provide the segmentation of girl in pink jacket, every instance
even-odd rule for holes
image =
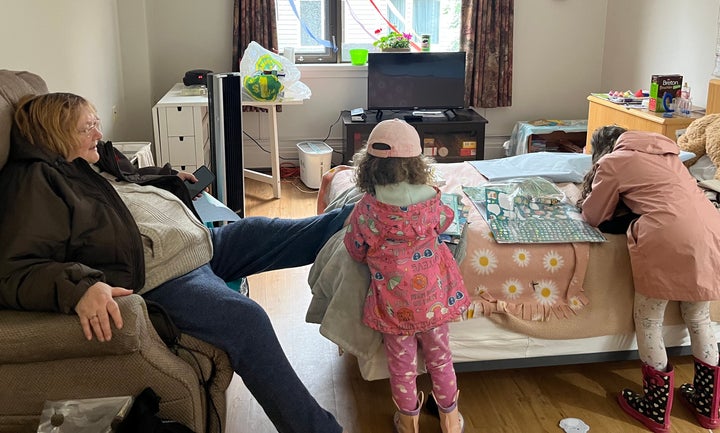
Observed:
[[[680,301],[682,316],[689,330],[695,367],[694,383],[680,386],[679,397],[693,412],[702,427],[713,429],[720,426],[720,370],[718,366],[718,345],[711,325],[709,301],[720,299],[720,213],[705,196],[679,158],[679,149],[675,142],[657,133],[629,131],[611,125],[594,131],[592,138],[594,168],[587,177],[581,205],[583,215],[588,223],[596,226],[614,218],[619,208],[637,215],[626,230],[635,290],[634,316],[638,348],[643,374],[643,395],[626,389],[619,394],[618,401],[623,410],[641,422],[652,431],[663,433],[669,431],[673,392],[674,373],[667,356],[662,334],[664,312],[669,300]]]
[[[432,394],[438,405],[443,433],[460,433],[463,429],[463,419],[457,408],[458,391],[449,344],[449,322],[456,319],[467,308],[469,298],[457,265],[449,249],[438,237],[451,223],[454,215],[452,210],[442,203],[440,190],[428,184],[430,177],[429,158],[423,157],[418,132],[409,124],[397,118],[379,123],[371,132],[366,148],[355,156],[357,186],[366,193],[357,204],[350,218],[350,226],[344,238],[345,246],[354,260],[367,262],[371,275],[371,283],[365,303],[363,320],[366,325],[382,333],[387,356],[392,396],[398,410],[393,418],[397,433],[418,432],[419,414],[423,398],[416,388],[417,367],[416,354],[420,347],[433,384]]]

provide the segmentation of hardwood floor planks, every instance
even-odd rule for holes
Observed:
[[[648,431],[636,421],[623,413],[616,402],[616,394],[625,386],[640,392],[642,385],[639,360],[619,362],[459,373],[460,409],[466,420],[465,433],[562,433],[559,423],[564,417],[580,418],[591,427],[589,433],[643,433]],[[355,358],[349,355],[338,356],[337,347],[319,334],[318,325],[306,323],[304,319],[310,296],[307,280],[308,267],[263,273],[249,278],[251,297],[265,307],[271,318],[289,359],[301,378],[320,403],[337,417],[348,433],[391,433],[394,409],[387,380],[367,382],[361,378]],[[273,199],[270,186],[249,179],[246,186],[247,215],[303,217],[315,214],[315,194],[308,194],[305,186],[297,188],[290,182],[283,182],[281,199]],[[230,390],[228,433],[268,433],[276,431],[236,376]],[[677,401],[672,412],[672,433],[708,433],[696,423],[691,413]],[[676,386],[692,380],[693,366],[691,357],[671,358],[676,370]],[[420,421],[420,432],[425,433],[440,433],[439,421],[423,410]],[[427,393],[430,389],[429,376],[418,377],[418,387]]]

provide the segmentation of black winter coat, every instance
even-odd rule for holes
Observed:
[[[8,163],[0,172],[0,308],[70,313],[90,285],[100,281],[115,286],[138,290],[144,286],[145,268],[142,242],[138,228],[131,214],[110,183],[85,161],[79,158],[69,163],[60,156],[28,143],[13,129]],[[164,176],[153,176],[153,182],[167,183],[180,193],[184,192],[183,202],[191,202],[180,178],[169,173]],[[110,143],[100,143],[97,148],[107,168],[118,162],[106,159],[115,153]]]

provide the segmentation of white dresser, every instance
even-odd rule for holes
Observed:
[[[174,169],[192,172],[203,164],[215,172],[212,161],[209,127],[208,95],[198,96],[184,96],[180,93],[185,86],[181,83],[176,83],[160,100],[153,108],[154,150],[158,166],[170,162]],[[277,107],[283,105],[302,105],[304,100],[292,100],[286,99],[282,101],[242,101],[242,106],[253,106],[266,109],[270,144],[270,174],[244,168],[244,176],[272,185],[273,197],[280,198],[281,191]]]
[[[169,162],[174,169],[193,173],[199,166],[204,165],[211,167],[211,153],[208,123],[208,95],[198,96],[181,96],[182,83],[178,83],[164,95],[152,109],[154,136],[154,150],[159,167]]]

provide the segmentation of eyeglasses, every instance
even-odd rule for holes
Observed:
[[[94,121],[87,124],[87,127],[78,131],[78,134],[79,133],[85,136],[91,136],[93,132],[93,130],[97,131],[98,133],[102,133],[101,128],[101,124],[100,119],[96,117]]]

